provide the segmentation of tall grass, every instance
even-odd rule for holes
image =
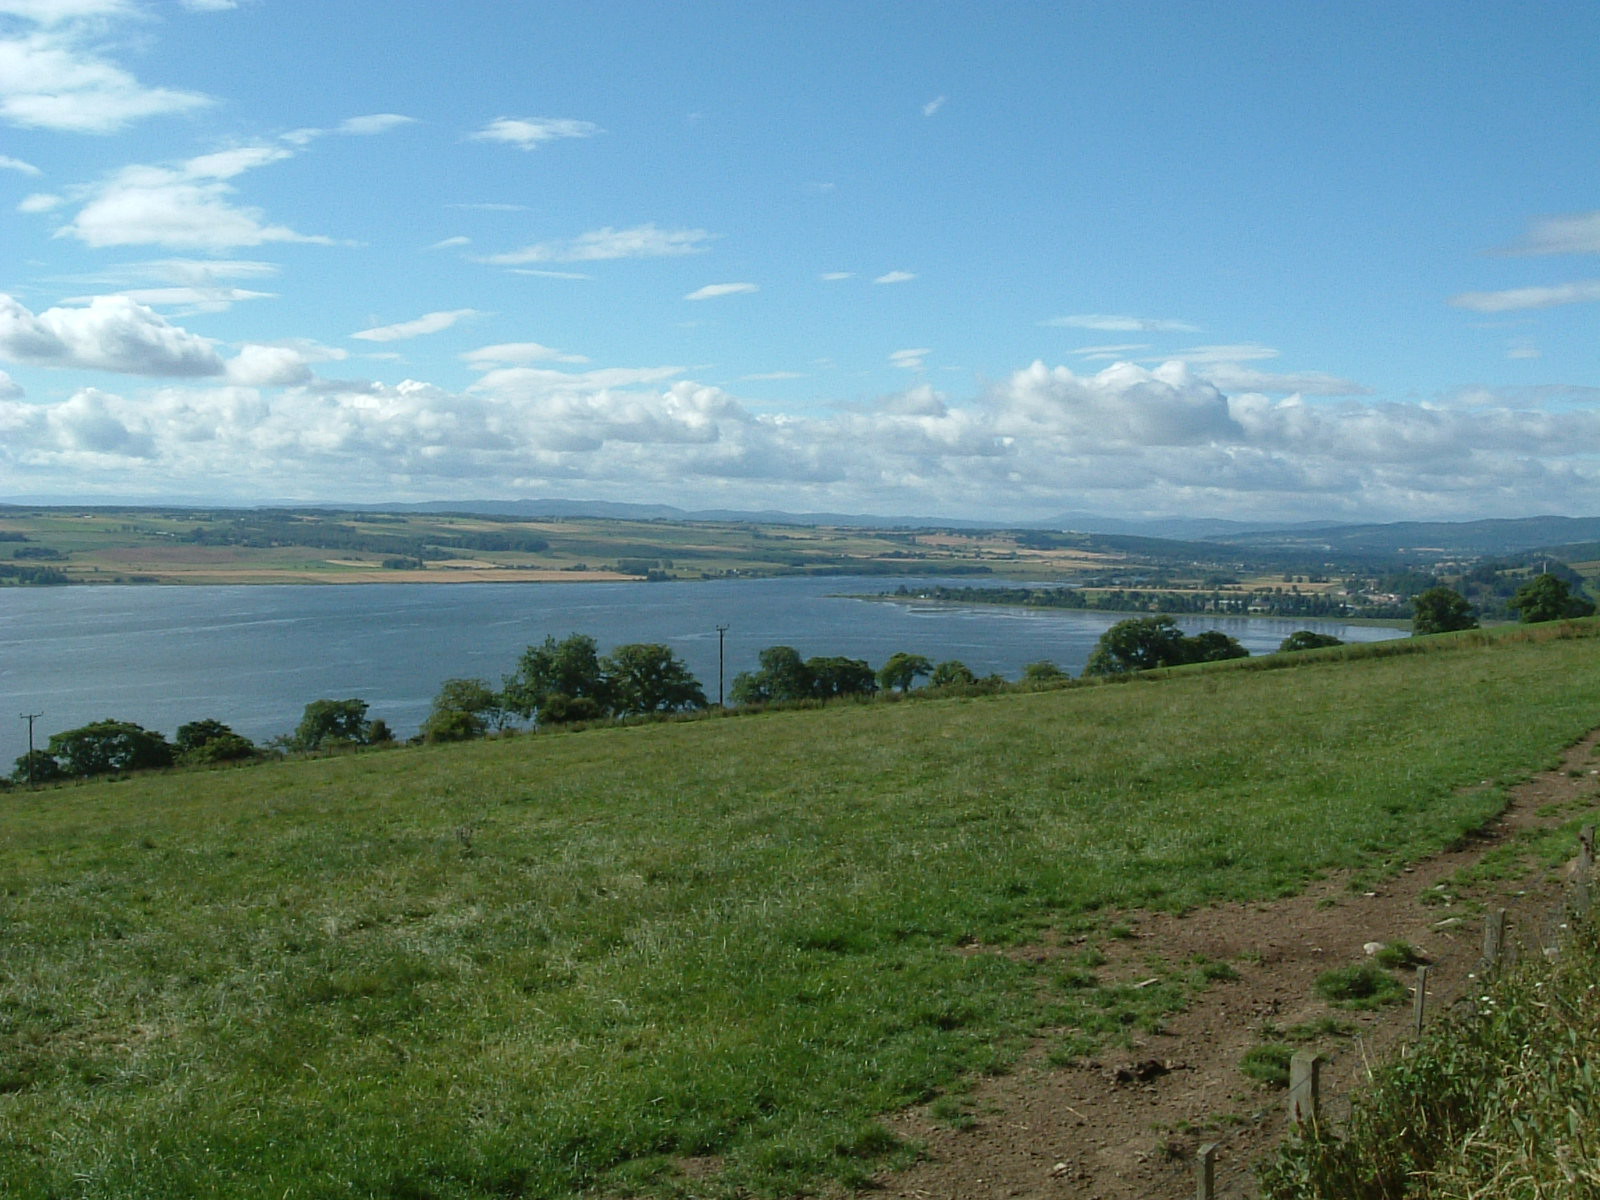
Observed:
[[[1048,1024],[1076,1029],[1080,1044],[1148,1020],[1151,989],[1130,996],[992,949],[1027,942],[1053,926],[1100,937],[1110,912],[1282,895],[1333,868],[1378,875],[1461,837],[1500,809],[1503,785],[1553,761],[1600,713],[1600,666],[1592,641],[1465,645],[1453,653],[1321,662],[1276,672],[1185,672],[1156,683],[537,736],[12,794],[0,815],[0,1174],[6,1197],[465,1197],[683,1193],[691,1159],[694,1195],[787,1195],[827,1180],[858,1181],[896,1148],[874,1118],[979,1071],[1004,1070],[1031,1033]],[[1192,983],[1173,971],[1159,990],[1175,1006]]]

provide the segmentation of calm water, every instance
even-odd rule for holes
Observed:
[[[896,580],[783,578],[692,583],[476,584],[0,589],[0,774],[26,749],[26,727],[17,714],[40,713],[35,740],[41,747],[49,734],[111,716],[172,734],[180,723],[215,717],[257,741],[291,730],[311,699],[361,697],[402,736],[415,732],[442,680],[477,675],[497,684],[527,644],[580,631],[594,637],[603,651],[624,642],[665,642],[682,657],[714,700],[718,689],[718,624],[726,624],[726,678],[755,667],[758,651],[773,644],[792,644],[804,657],[837,653],[879,665],[896,650],[922,653],[934,661],[959,658],[980,675],[997,672],[1014,679],[1025,664],[1044,657],[1077,675],[1112,614],[854,600],[840,593],[874,594],[897,585]],[[1181,621],[1186,631],[1221,628],[1256,653],[1270,651],[1297,628],[1314,627],[1354,642],[1399,636],[1399,630],[1289,620],[1193,618]]]

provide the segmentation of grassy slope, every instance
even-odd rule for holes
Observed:
[[[0,825],[0,1176],[10,1197],[451,1197],[672,1191],[675,1156],[719,1156],[723,1185],[776,1194],[825,1176],[849,1179],[886,1146],[871,1117],[950,1084],[962,1071],[1000,1069],[1027,1032],[1046,1024],[1102,1031],[1139,1018],[1132,996],[1079,987],[1006,955],[953,953],[960,944],[1024,942],[1052,924],[1095,933],[1103,910],[1279,894],[1332,867],[1376,873],[1445,844],[1498,810],[1501,783],[1548,764],[1600,714],[1600,657],[1592,640],[1470,644],[1442,654],[1311,662],[1290,671],[1189,671],[1158,682],[974,700],[873,706],[550,736],[94,785],[7,798]],[[1176,1002],[1184,982],[1175,971],[1161,993]]]

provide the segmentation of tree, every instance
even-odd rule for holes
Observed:
[[[929,677],[929,685],[936,688],[973,685],[978,681],[974,672],[959,660],[946,660],[934,666]]]
[[[310,752],[342,744],[351,745],[365,744],[371,740],[371,730],[366,720],[367,702],[355,698],[343,700],[319,699],[306,705],[300,723],[288,740],[293,749]]]
[[[59,763],[64,774],[71,776],[87,776],[172,766],[174,759],[173,748],[160,733],[147,730],[134,723],[108,719],[53,735],[47,746],[47,754]]]
[[[1199,633],[1183,638],[1182,643],[1185,656],[1184,661],[1194,663],[1225,661],[1249,656],[1249,651],[1236,639],[1218,630],[1204,630]]]
[[[67,774],[57,760],[43,749],[35,749],[15,759],[15,769],[11,778],[20,783],[37,783],[50,782],[67,778]]]
[[[1054,683],[1069,678],[1068,673],[1051,660],[1038,660],[1025,665],[1022,674],[1022,681],[1030,683],[1043,684]]]
[[[810,698],[812,694],[812,678],[806,664],[794,648],[782,645],[765,648],[758,654],[759,670],[740,673],[733,680],[729,696],[736,704],[743,705],[797,701]]]
[[[1412,600],[1413,610],[1412,635],[1426,635],[1477,628],[1478,624],[1473,608],[1463,595],[1448,587],[1436,586],[1419,593]]]
[[[1102,634],[1085,667],[1085,675],[1108,676],[1180,664],[1187,661],[1184,636],[1172,617],[1164,615],[1123,620],[1114,624]]]
[[[178,726],[174,740],[178,761],[185,764],[209,764],[250,759],[258,755],[259,751],[253,742],[237,733],[223,723],[210,718]]]
[[[891,656],[879,670],[877,676],[879,686],[887,690],[897,690],[903,693],[909,691],[916,679],[930,675],[934,666],[924,655],[902,652],[897,652]]]
[[[596,643],[590,636],[574,633],[559,642],[549,635],[541,645],[527,647],[522,653],[515,673],[505,678],[503,689],[505,708],[526,719],[539,716],[549,697],[559,695],[572,699],[591,699],[603,712],[610,709],[610,701]]]
[[[1574,597],[1567,582],[1556,575],[1546,572],[1524,583],[1508,602],[1508,607],[1518,612],[1523,623],[1533,623],[1594,615],[1595,607],[1593,603],[1580,597]]]
[[[482,736],[491,728],[503,728],[507,714],[502,695],[480,678],[451,678],[443,683],[420,730],[423,740],[428,742],[468,740]]]
[[[707,702],[700,684],[671,649],[662,644],[626,644],[615,648],[601,662],[614,711],[621,715],[665,713],[705,707]]]
[[[1279,652],[1294,652],[1343,645],[1343,641],[1337,637],[1308,630],[1298,630],[1285,639],[1279,646]]]
[[[812,696],[825,700],[850,695],[869,695],[877,691],[876,675],[866,661],[839,656],[820,656],[805,660],[804,670],[809,679],[809,691]]]

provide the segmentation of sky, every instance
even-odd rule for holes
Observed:
[[[0,0],[0,501],[243,504],[562,498],[721,508],[1031,521],[1066,515],[1361,521],[1600,514],[1600,5],[1566,2],[1075,0],[680,0],[449,0]]]

